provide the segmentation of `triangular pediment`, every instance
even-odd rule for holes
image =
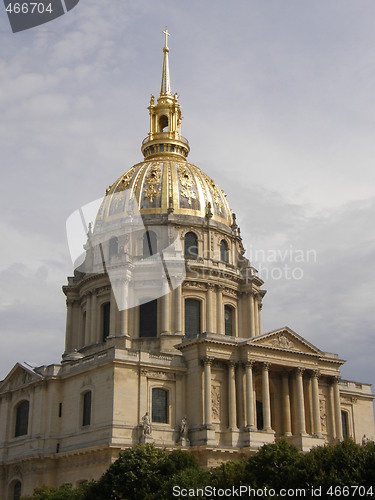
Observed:
[[[17,363],[5,378],[0,384],[0,392],[4,392],[17,389],[26,386],[35,381],[40,381],[43,377],[39,374],[34,371],[33,368],[25,363]]]
[[[288,327],[283,327],[283,328],[255,337],[250,340],[250,344],[290,351],[319,355],[324,354],[320,350]]]

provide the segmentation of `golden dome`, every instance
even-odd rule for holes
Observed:
[[[232,215],[224,193],[200,168],[186,161],[190,149],[188,141],[181,134],[181,125],[182,115],[177,92],[172,96],[170,83],[167,38],[169,34],[165,29],[165,40],[161,92],[156,104],[152,94],[148,108],[150,117],[150,129],[147,137],[143,140],[141,149],[145,161],[135,165],[109,187],[95,222],[97,229],[101,222],[108,223],[138,212],[143,216],[151,214],[155,215],[194,216],[218,222],[228,226],[232,225]]]
[[[135,165],[118,179],[107,190],[106,195],[97,218],[109,221],[129,215],[130,211],[139,211],[141,215],[154,214],[167,214],[195,216],[213,220],[231,227],[232,221],[232,215],[224,192],[217,186],[213,180],[198,167],[185,161],[179,161],[167,155],[156,159],[142,162]]]

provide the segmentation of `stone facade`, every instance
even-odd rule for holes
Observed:
[[[260,446],[283,436],[302,451],[349,436],[360,444],[364,435],[375,438],[371,386],[340,379],[340,368],[344,362],[335,354],[323,352],[286,326],[270,333],[262,333],[261,321],[263,282],[245,257],[239,228],[221,189],[197,167],[185,161],[189,151],[188,141],[180,135],[181,114],[176,94],[171,96],[168,65],[168,48],[165,44],[162,91],[156,105],[153,96],[150,102],[150,133],[141,146],[145,160],[128,171],[109,188],[87,237],[84,260],[63,288],[67,301],[66,344],[61,364],[37,367],[18,363],[0,385],[0,497],[6,499],[16,498],[20,487],[25,495],[38,485],[78,484],[99,477],[123,449],[143,441],[173,449],[178,446],[195,451],[202,464],[211,465],[255,452]]]

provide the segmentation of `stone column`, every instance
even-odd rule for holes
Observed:
[[[282,376],[282,406],[283,414],[282,412],[283,430],[283,434],[286,436],[292,436],[291,429],[291,414],[290,401],[289,380],[288,371],[283,371]]]
[[[254,362],[249,360],[246,364],[246,418],[247,426],[248,430],[255,430],[254,415],[254,399],[253,376],[253,368]]]
[[[256,296],[255,296],[253,301],[253,305],[254,325],[254,330],[255,336],[259,335],[259,321],[258,304],[258,300]]]
[[[217,333],[222,334],[226,333],[225,332],[223,326],[223,311],[222,292],[222,288],[221,286],[217,286]]]
[[[258,335],[260,335],[262,333],[261,318],[262,302],[260,301],[258,301]]]
[[[303,378],[303,374],[304,370],[301,368],[297,368],[295,374],[296,387],[297,405],[297,433],[302,434],[306,434],[305,414],[304,401]]]
[[[319,374],[317,370],[312,373],[311,381],[312,383],[312,396],[313,418],[313,423],[314,431],[313,429],[314,434],[318,437],[322,437],[321,429],[320,410],[319,391],[318,380]]]
[[[229,362],[228,367],[228,414],[229,428],[233,430],[237,428],[236,421],[236,397],[235,374],[235,362]]]
[[[264,430],[268,431],[272,430],[271,425],[271,415],[270,398],[269,377],[269,373],[270,363],[262,363],[262,391],[263,413],[263,420]]]
[[[90,344],[91,334],[91,293],[90,291],[87,295],[86,300],[86,317],[85,334],[84,345],[88,345]]]
[[[327,405],[328,403],[327,413],[327,417],[328,433],[330,433],[332,440],[335,439],[336,434],[335,425],[335,409],[334,405],[333,386],[332,380],[329,380],[328,398]]]
[[[65,350],[66,353],[71,352],[73,349],[72,343],[72,339],[73,331],[72,333],[73,315],[73,307],[74,301],[70,299],[67,299],[66,302],[67,311],[66,324]]]
[[[170,312],[171,306],[170,308],[171,300],[171,295],[168,291],[168,293],[161,297],[161,333],[170,333]]]
[[[97,337],[97,297],[95,291],[92,293],[91,304],[91,329],[90,344],[94,344],[98,342]]]
[[[206,313],[206,331],[210,333],[214,333],[215,332],[214,328],[213,313],[213,285],[208,283],[207,288],[207,292]]]
[[[336,438],[341,441],[343,440],[342,422],[341,417],[341,411],[340,398],[339,385],[340,377],[335,377],[333,381],[333,386],[334,408],[335,420],[336,434]]]
[[[204,372],[204,423],[207,429],[212,427],[212,408],[211,395],[211,372],[212,358],[203,358]]]
[[[178,333],[182,333],[183,330],[182,325],[182,316],[181,312],[182,302],[182,285],[179,285],[174,291],[174,310],[175,314],[174,318],[175,324],[175,332]]]
[[[110,335],[111,337],[116,335],[116,326],[117,320],[116,322],[117,312],[118,310],[112,286],[111,285],[110,294]]]
[[[249,321],[250,337],[254,337],[256,335],[255,330],[254,304],[254,297],[252,293],[250,293],[249,296]]]
[[[123,298],[121,306],[123,308],[121,312],[120,327],[120,333],[123,335],[128,335],[129,333],[129,312],[128,306],[129,302],[128,298],[129,290],[129,283],[127,279],[123,284]]]

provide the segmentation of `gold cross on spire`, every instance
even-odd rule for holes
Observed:
[[[167,26],[164,31],[163,29],[163,33],[165,34],[165,47],[168,47],[168,36],[170,36],[170,33],[168,31]]]

